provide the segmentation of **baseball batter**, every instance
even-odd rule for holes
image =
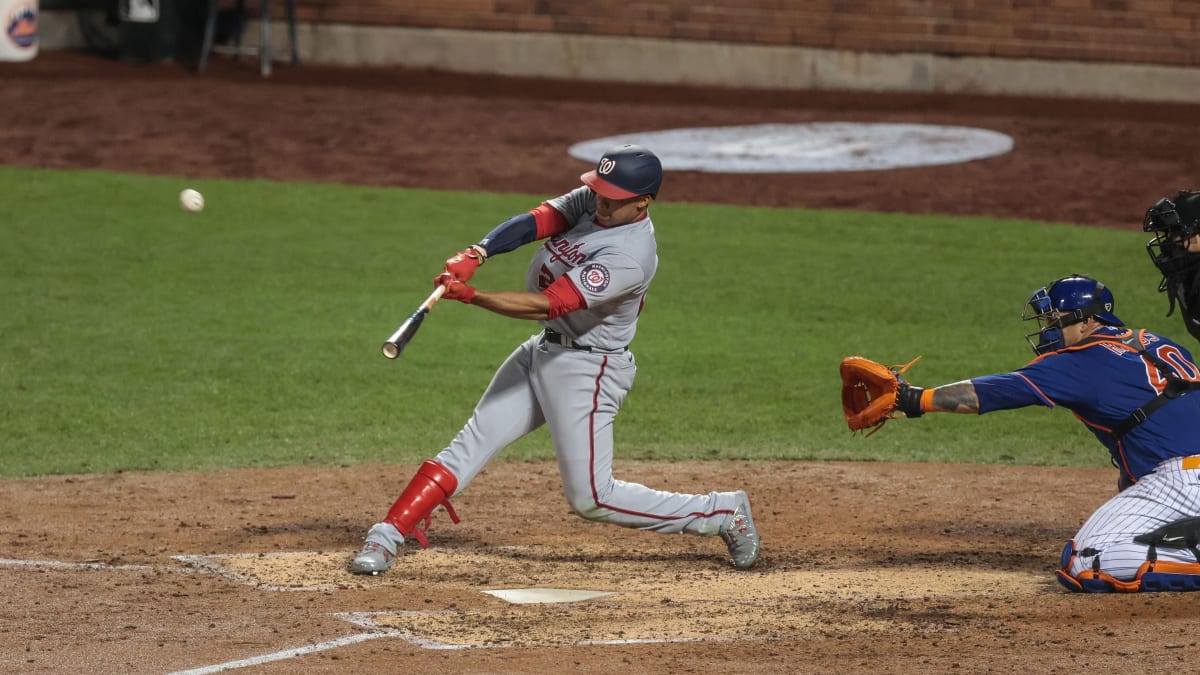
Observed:
[[[1192,336],[1200,341],[1200,191],[1184,191],[1178,193],[1174,199],[1162,198],[1146,212],[1143,230],[1157,234],[1147,245],[1147,250],[1154,264],[1163,275],[1158,291],[1168,293],[1169,303],[1168,317],[1173,313],[1177,303],[1181,309],[1185,326]]]
[[[603,154],[594,170],[580,176],[584,185],[500,224],[478,243],[450,258],[434,284],[446,286],[444,296],[509,317],[536,321],[544,328],[515,349],[499,368],[468,421],[449,446],[422,465],[382,521],[369,528],[363,548],[351,564],[352,573],[377,574],[391,567],[399,546],[410,536],[427,546],[424,531],[431,513],[441,504],[459,522],[448,500],[463,490],[501,449],[546,424],[554,444],[565,495],[574,512],[586,519],[669,534],[721,535],[736,568],[747,569],[757,562],[761,540],[753,520],[749,498],[744,491],[686,494],[662,491],[612,477],[614,419],[635,378],[636,364],[629,346],[635,336],[638,318],[657,267],[657,247],[649,207],[656,198],[662,181],[661,161],[651,151],[637,145],[623,145]],[[484,291],[467,284],[479,266],[491,257],[540,240],[526,274],[524,291]]]
[[[919,417],[925,412],[985,413],[1034,405],[1062,406],[1072,411],[1108,450],[1120,474],[1119,493],[1099,508],[1064,548],[1057,577],[1069,590],[1085,592],[1200,591],[1200,419],[1200,370],[1188,350],[1167,338],[1146,331],[1127,328],[1113,312],[1114,300],[1111,291],[1093,279],[1079,275],[1062,278],[1032,294],[1023,317],[1039,321],[1039,330],[1028,335],[1037,357],[1022,369],[925,389],[902,382],[895,409],[907,417]]]

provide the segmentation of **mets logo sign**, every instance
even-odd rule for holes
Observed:
[[[604,265],[597,263],[590,263],[582,269],[580,278],[583,285],[587,290],[593,293],[600,293],[608,287],[610,280],[610,273]]]
[[[26,2],[17,5],[5,20],[5,33],[16,46],[23,48],[31,48],[37,41],[37,26],[38,20],[35,4]]]

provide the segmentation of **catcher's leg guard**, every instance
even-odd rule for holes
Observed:
[[[394,525],[404,537],[415,536],[423,548],[428,548],[428,542],[423,531],[428,528],[433,510],[440,505],[446,509],[454,523],[461,522],[447,499],[457,490],[458,481],[456,477],[440,463],[435,460],[426,460],[391,508],[384,520]],[[423,521],[424,527],[418,527]]]
[[[1159,562],[1140,574],[1141,590],[1145,592],[1167,592],[1200,591],[1200,564],[1186,563]]]
[[[1140,590],[1140,580],[1141,572],[1145,567],[1139,569],[1138,577],[1129,582],[1120,580],[1101,570],[1100,552],[1093,549],[1076,550],[1075,540],[1069,540],[1064,547],[1060,561],[1060,569],[1056,571],[1056,578],[1064,587],[1073,592],[1099,593],[1120,592],[1135,592]],[[1070,572],[1072,563],[1076,555],[1093,556],[1092,568],[1081,572],[1073,577]]]
[[[1075,543],[1073,539],[1066,542],[1060,558],[1060,568],[1055,571],[1056,579],[1068,590],[1072,592],[1085,592],[1082,584],[1070,574],[1070,570],[1071,564],[1075,555]]]
[[[1134,538],[1135,542],[1148,545],[1147,559],[1148,563],[1144,572],[1139,573],[1142,590],[1147,592],[1182,591],[1200,591],[1200,518],[1189,518],[1170,523],[1150,532]],[[1162,548],[1189,550],[1196,559],[1198,563],[1185,563],[1170,561],[1157,561],[1157,551]]]
[[[1070,591],[1098,593],[1111,592],[1177,592],[1200,591],[1200,563],[1188,563],[1158,560],[1158,548],[1188,549],[1200,560],[1200,552],[1196,549],[1200,540],[1200,517],[1171,523],[1152,532],[1134,538],[1135,542],[1148,545],[1146,562],[1141,564],[1132,581],[1121,581],[1102,571],[1099,552],[1085,549],[1079,553],[1086,555],[1094,555],[1092,569],[1083,571],[1074,577],[1069,573],[1076,553],[1074,540],[1068,541],[1063,551],[1060,570],[1056,570],[1056,579]]]

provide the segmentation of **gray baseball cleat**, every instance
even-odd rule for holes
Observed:
[[[403,538],[391,523],[377,523],[369,529],[363,548],[353,560],[350,567],[351,573],[377,575],[389,569],[395,560],[397,547],[396,538],[402,544]]]
[[[720,536],[727,545],[734,567],[742,570],[751,568],[755,565],[761,550],[761,539],[753,520],[750,501],[747,494],[743,491],[737,491],[737,506],[729,522],[721,532]]]

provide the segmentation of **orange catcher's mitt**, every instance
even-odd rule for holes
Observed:
[[[842,383],[842,400],[844,416],[851,431],[856,432],[872,429],[866,436],[873,434],[888,420],[895,416],[899,397],[902,392],[908,393],[914,390],[919,398],[921,390],[906,383],[900,376],[920,358],[918,357],[902,367],[884,365],[859,356],[851,356],[843,358],[840,368]],[[914,414],[904,415],[912,418],[921,414],[919,403]]]

